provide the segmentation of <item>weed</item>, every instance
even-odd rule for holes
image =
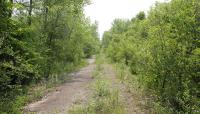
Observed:
[[[119,94],[118,90],[113,90],[115,89],[111,88],[110,83],[109,81],[105,80],[105,76],[102,64],[103,62],[103,60],[101,58],[97,57],[97,61],[96,62],[97,66],[96,69],[93,74],[96,81],[95,82],[93,86],[93,90],[94,90],[92,97],[89,101],[87,105],[83,105],[79,104],[73,105],[71,109],[69,110],[69,114],[125,114],[124,108],[119,99]]]

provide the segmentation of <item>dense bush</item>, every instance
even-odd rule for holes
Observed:
[[[143,85],[149,89],[154,92],[159,102],[165,107],[166,107],[175,113],[196,113],[200,111],[199,107],[200,103],[200,85],[200,65],[199,67],[200,59],[200,12],[200,2],[197,0],[173,0],[166,3],[156,3],[154,7],[148,12],[148,17],[145,16],[144,12],[140,12],[136,17],[130,20],[119,20],[114,21],[113,26],[109,31],[105,32],[103,39],[103,46],[109,57],[115,62],[121,62],[129,66],[132,73],[137,75],[138,79]]]
[[[89,20],[84,16],[83,11],[83,7],[89,2],[84,0],[73,1],[69,0],[31,0],[28,2],[17,2],[14,0],[0,0],[0,113],[6,112],[11,113],[17,113],[11,111],[15,105],[16,96],[26,93],[26,89],[28,85],[36,83],[42,80],[49,81],[53,75],[64,76],[60,75],[68,71],[82,62],[83,58],[88,57],[96,53],[99,45],[97,30],[97,24],[91,24]]]

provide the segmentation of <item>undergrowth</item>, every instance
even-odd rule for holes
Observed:
[[[40,83],[35,84],[33,83],[32,85],[24,87],[24,88],[16,92],[10,93],[9,97],[7,96],[6,98],[1,96],[0,97],[0,114],[21,114],[26,112],[26,109],[23,108],[29,103],[37,100],[40,99],[47,93],[54,90],[55,87],[60,85],[64,83],[68,80],[70,80],[70,78],[67,74],[73,71],[75,71],[81,68],[87,64],[88,63],[84,60],[77,66],[71,66],[71,67],[67,69],[65,73],[61,75],[52,75],[48,81],[40,81]]]
[[[95,81],[92,87],[93,93],[92,92],[92,97],[87,104],[87,105],[80,104],[76,104],[72,106],[73,107],[69,110],[69,114],[125,114],[125,112],[123,106],[120,101],[119,96],[119,91],[117,90],[112,89],[109,81],[105,79],[106,74],[105,76],[103,65],[102,67],[103,62],[102,58],[99,56],[98,55],[96,62],[96,69],[93,73],[93,77],[95,80]]]
[[[160,102],[156,100],[156,97],[154,93],[150,89],[146,88],[146,86],[143,80],[143,76],[135,75],[130,72],[130,68],[127,66],[123,64],[119,63],[115,63],[114,66],[116,70],[118,79],[120,79],[122,83],[124,83],[126,85],[126,89],[132,94],[134,94],[135,97],[140,97],[144,100],[145,100],[146,104],[145,104],[149,109],[149,114],[171,114],[173,113],[172,110],[163,106],[162,106]]]

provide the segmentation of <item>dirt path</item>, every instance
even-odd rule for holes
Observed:
[[[95,68],[94,59],[90,59],[88,60],[89,64],[87,67],[81,69],[80,71],[72,73],[69,75],[72,77],[71,80],[59,87],[58,86],[54,92],[52,92],[48,93],[43,99],[37,102],[28,105],[27,108],[28,112],[33,112],[37,114],[67,114],[68,111],[73,104],[78,101],[83,103],[87,102],[89,96],[92,92],[90,88],[87,87],[91,84],[92,80],[93,81],[92,77],[92,73]],[[146,110],[145,103],[145,99],[140,96],[136,93],[130,93],[127,89],[126,85],[120,82],[120,81],[117,77],[116,71],[115,70],[112,66],[112,65],[105,63],[106,64],[102,64],[103,68],[103,71],[105,75],[105,80],[108,80],[111,84],[113,89],[119,90],[122,103],[123,105],[124,103],[125,112],[127,112],[127,114],[146,114],[150,113],[148,108]]]
[[[26,107],[30,114],[30,112],[33,112],[37,114],[66,114],[72,104],[76,101],[78,96],[79,97],[78,99],[85,100],[86,100],[90,90],[88,89],[88,85],[92,80],[91,75],[92,77],[92,72],[94,69],[95,68],[94,59],[90,59],[88,60],[89,64],[87,67],[83,68],[80,71],[70,74],[71,78],[72,77],[70,81],[66,83],[61,86],[56,88],[56,91],[48,93],[43,99],[37,102],[30,104]]]
[[[138,93],[131,93],[127,90],[127,86],[125,84],[121,83],[119,79],[118,80],[117,75],[115,71],[112,66],[113,65],[108,64],[104,64],[104,66],[103,64],[104,70],[107,80],[110,80],[112,84],[112,87],[118,89],[120,93],[120,97],[124,106],[125,110],[127,114],[147,114],[151,113],[149,109],[145,106],[145,102],[146,102],[144,98],[143,99],[141,95],[140,97]]]

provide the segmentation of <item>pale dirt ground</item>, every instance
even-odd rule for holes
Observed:
[[[94,63],[95,59],[93,57],[92,59],[88,59],[89,66],[88,64],[88,66],[81,69],[80,71],[76,72],[70,74],[71,78],[68,82],[55,89],[55,91],[51,92],[46,95],[39,101],[32,103],[27,106],[26,107],[26,114],[33,112],[36,114],[66,114],[69,109],[74,102],[76,102],[77,99],[81,99],[82,101],[87,100],[87,97],[90,91],[88,87],[88,84],[92,82],[92,73],[95,68],[95,64]]]
[[[152,114],[152,113],[148,107],[146,106],[146,102],[145,97],[141,96],[140,97],[138,93],[131,93],[127,90],[127,86],[125,84],[121,83],[121,82],[117,77],[116,73],[112,66],[108,64],[104,64],[103,66],[104,68],[105,74],[108,81],[109,79],[112,84],[112,87],[117,89],[119,90],[120,98],[127,114]]]
[[[30,114],[30,112],[34,112],[34,114],[67,114],[67,112],[74,103],[78,100],[81,102],[87,102],[89,95],[91,92],[90,88],[88,87],[91,83],[93,81],[92,77],[92,73],[95,69],[95,65],[94,63],[95,59],[90,59],[88,60],[89,64],[87,67],[81,69],[80,71],[69,74],[72,76],[71,80],[59,87],[57,87],[55,91],[49,93],[45,96],[39,101],[29,104],[26,108],[26,109],[29,113]],[[116,76],[117,76],[112,66],[108,64],[103,64],[103,66],[105,74],[105,79],[110,81],[112,85],[113,89],[118,89],[120,93],[120,97],[121,99],[125,109],[128,114],[149,114],[149,110],[145,108],[145,102],[141,97],[136,94],[135,95],[127,91],[127,87],[118,80]]]

